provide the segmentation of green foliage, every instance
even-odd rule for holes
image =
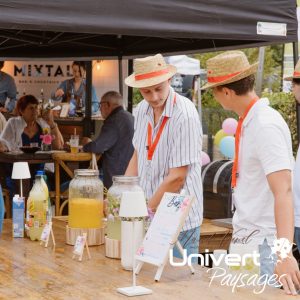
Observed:
[[[139,91],[139,89],[135,88],[133,88],[133,106],[136,106],[139,102],[143,100],[143,98]]]
[[[288,125],[291,132],[292,141],[293,145],[293,149],[294,155],[298,149],[297,132],[296,105],[296,103],[292,93],[277,92],[279,93],[263,93],[262,97],[267,97],[270,101],[270,106],[272,107],[280,113]],[[203,123],[204,133],[208,133],[214,135],[222,128],[222,123],[226,118],[231,117],[238,119],[238,117],[234,112],[225,111],[216,101],[213,96],[211,91],[206,91],[202,96],[202,117]]]
[[[293,148],[294,155],[295,154],[298,148],[297,133],[297,129],[296,106],[296,102],[294,97],[292,93],[288,93],[280,92],[278,93],[274,93],[272,94],[268,93],[264,93],[263,96],[268,98],[270,102],[270,105],[280,113],[288,125],[291,132]]]
[[[215,135],[221,128],[222,130],[222,124],[225,119],[231,117],[237,119],[237,115],[233,112],[227,111],[223,109],[219,103],[215,100],[211,90],[207,90],[202,96],[202,114],[203,130],[205,134],[207,133],[213,135]]]

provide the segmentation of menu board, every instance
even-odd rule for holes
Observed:
[[[156,212],[143,241],[142,245],[138,248],[136,256],[137,260],[150,263],[159,266],[164,264],[169,254],[169,250],[176,242],[185,220],[188,215],[191,206],[194,200],[194,197],[170,193],[165,193]]]

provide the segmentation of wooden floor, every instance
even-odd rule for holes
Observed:
[[[90,247],[92,259],[88,261],[85,256],[82,262],[72,260],[72,247],[65,244],[65,232],[61,226],[56,225],[54,229],[57,245],[55,249],[41,247],[38,242],[33,242],[26,238],[11,238],[11,224],[10,220],[5,220],[4,229],[0,241],[0,299],[39,299],[73,299],[126,299],[126,297],[117,293],[115,288],[131,286],[131,272],[122,270],[119,260],[108,259],[104,255],[104,246]],[[228,299],[233,300],[244,299],[279,300],[292,298],[284,295],[282,290],[274,289],[269,289],[260,295],[255,295],[251,289],[239,288],[234,294],[229,287],[221,286],[219,282],[213,283],[209,288],[209,279],[206,268],[196,266],[196,275],[192,275],[186,267],[175,268],[170,266],[166,268],[159,283],[153,281],[155,271],[154,267],[148,265],[143,268],[137,279],[137,283],[153,290],[153,295],[140,297],[140,299],[200,299],[207,300]]]

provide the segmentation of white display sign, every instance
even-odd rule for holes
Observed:
[[[282,36],[286,36],[287,34],[287,24],[285,23],[281,23],[263,22],[257,22],[257,34],[262,35]]]
[[[193,202],[194,198],[190,196],[184,196],[177,194],[165,193],[150,225],[142,244],[137,252],[136,259],[154,264],[158,266],[164,264],[169,254],[169,250],[176,242],[185,220],[188,215],[189,210]]]

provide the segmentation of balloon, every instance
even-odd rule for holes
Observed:
[[[228,135],[234,135],[236,131],[238,124],[238,122],[233,118],[228,118],[224,120],[222,124],[222,128],[224,132]]]
[[[228,158],[233,159],[234,155],[235,147],[235,138],[231,136],[227,136],[223,138],[220,143],[220,150],[223,155]]]
[[[219,146],[221,139],[225,137],[226,136],[228,136],[222,129],[220,130],[216,133],[216,134],[214,138],[214,144],[218,146]]]
[[[208,164],[209,162],[210,164],[210,158],[207,153],[206,154],[203,150],[201,154],[202,162],[202,166],[204,166]]]

